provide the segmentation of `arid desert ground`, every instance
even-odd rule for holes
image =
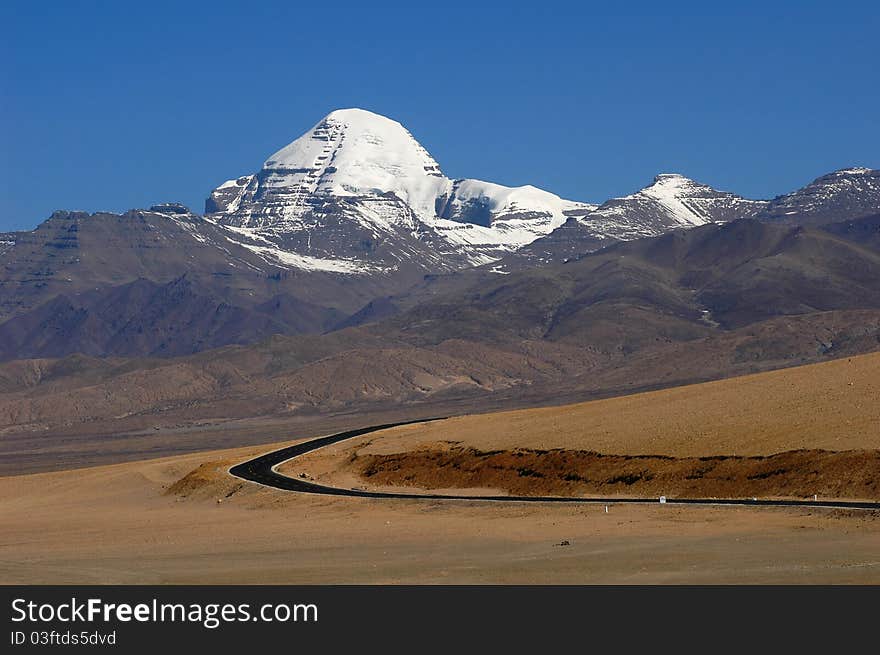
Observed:
[[[386,500],[311,496],[266,489],[228,476],[228,466],[285,444],[277,443],[89,468],[0,478],[0,583],[876,583],[880,582],[880,516],[877,512],[810,509],[641,506],[622,504],[573,506],[442,500]],[[694,460],[730,467],[711,484],[737,479],[737,495],[750,495],[750,480],[764,497],[794,496],[813,484],[816,495],[880,500],[874,475],[880,442],[880,353],[750,376],[568,406],[469,416],[388,430],[314,452],[285,465],[284,472],[346,487],[462,489],[476,482],[477,491],[501,493],[532,483],[537,494],[546,486],[559,493],[590,494],[589,481],[550,486],[550,455],[572,466],[596,465],[588,456],[619,457],[606,466],[642,464],[633,482],[591,478],[605,496],[657,492],[656,484],[673,484]],[[516,451],[539,467],[514,477],[475,475],[475,462],[487,457],[517,457]],[[451,461],[444,475],[429,475],[425,457],[442,457],[452,452],[468,456]],[[784,454],[801,460],[763,470],[764,458]]]

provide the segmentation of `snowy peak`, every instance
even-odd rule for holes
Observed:
[[[685,176],[678,173],[660,173],[655,176],[651,185],[644,189],[649,189],[653,187],[683,188],[694,187],[707,187]]]
[[[412,263],[433,269],[492,261],[562,225],[569,216],[587,213],[596,206],[565,200],[529,185],[513,188],[476,180],[451,180],[445,177],[438,163],[399,122],[362,109],[344,109],[331,112],[300,137],[270,156],[259,172],[222,183],[206,202],[206,213],[221,225],[254,231],[284,251],[330,260],[338,257],[380,259],[389,267]]]
[[[841,169],[819,177],[801,189],[773,199],[759,217],[770,220],[795,220],[799,222],[827,222],[858,218],[880,212],[880,170],[861,167],[854,167]]]
[[[279,169],[308,167],[323,169],[333,165],[339,168],[351,167],[349,173],[355,174],[360,167],[364,176],[353,181],[380,189],[380,185],[370,184],[374,179],[383,182],[387,174],[443,177],[438,164],[404,127],[396,121],[366,110],[354,108],[336,110],[327,115],[310,130],[291,143],[272,155],[264,164],[264,168],[275,168]]]
[[[754,218],[762,220],[782,220],[817,224],[854,219],[880,213],[880,171],[862,167],[852,167],[839,170],[820,177],[801,189],[769,201],[746,199],[730,193],[719,191],[677,173],[666,173],[655,176],[651,184],[633,194],[605,202],[596,210],[568,221],[553,233],[532,242],[504,261],[507,270],[539,263],[561,262],[578,257],[614,242],[658,235],[676,228],[701,225],[710,222],[722,223],[742,218]]]
[[[303,135],[269,157],[258,174],[227,181],[214,190],[207,203],[207,213],[233,214],[244,209],[243,226],[265,226],[270,221],[296,220],[321,198],[367,198],[391,194],[402,201],[420,218],[429,223],[436,217],[488,227],[501,217],[539,218],[553,228],[565,221],[565,211],[591,209],[596,206],[566,200],[530,185],[512,188],[477,180],[449,180],[427,150],[398,122],[363,109],[343,109],[331,112]],[[272,207],[256,220],[247,207],[251,201]]]
[[[754,203],[731,193],[720,192],[707,185],[695,181],[682,175],[674,173],[664,173],[656,176],[652,184],[638,192],[634,197],[641,196],[655,201],[674,221],[683,225],[699,225],[728,219],[718,215],[718,210],[729,204]]]
[[[673,173],[664,173],[656,176],[652,184],[639,191],[635,196],[640,196],[655,201],[676,222],[686,225],[700,225],[714,221],[711,214],[700,200],[718,197],[718,192],[706,185],[698,183],[682,175]]]
[[[438,164],[401,124],[383,116],[361,109],[334,110],[303,135],[268,158],[263,167],[263,184],[268,189],[281,188],[296,194],[329,194],[337,196],[353,196],[392,192],[422,216],[433,216],[435,198],[445,180]]]
[[[656,176],[651,184],[631,195],[610,200],[603,204],[595,211],[581,219],[584,224],[619,239],[655,235],[679,226],[697,226],[712,222],[723,222],[753,215],[767,204],[762,201],[749,200],[731,193],[718,191],[709,186],[676,173],[664,173]]]
[[[237,226],[259,228],[295,224],[318,204],[330,198],[378,197],[389,194],[401,200],[418,215],[427,218],[433,217],[435,200],[448,184],[435,160],[401,124],[383,116],[361,109],[342,109],[331,112],[301,136],[269,157],[258,173],[227,181],[215,189],[206,203],[206,214],[226,214]]]
[[[765,201],[750,200],[725,192],[721,192],[678,173],[663,173],[656,176],[650,184],[635,193],[606,201],[595,210],[586,213],[566,212],[570,218],[563,226],[523,247],[513,256],[504,260],[505,270],[513,270],[517,267],[568,261],[616,242],[660,235],[673,229],[703,225],[712,222],[726,222],[754,215],[766,205]]]

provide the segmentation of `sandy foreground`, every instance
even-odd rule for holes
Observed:
[[[261,489],[229,479],[206,485],[186,497],[163,495],[169,485],[206,460],[203,454],[170,459],[0,479],[0,583],[407,583],[857,583],[880,582],[880,517],[865,513],[772,509],[611,506],[607,515],[603,507],[531,506],[450,501],[426,502],[313,497]],[[237,458],[250,452],[211,453],[216,472],[222,475],[227,457]]]
[[[284,444],[274,444],[67,471],[0,478],[0,583],[880,583],[880,517],[877,513],[773,508],[700,508],[620,505],[604,506],[359,499],[310,496],[267,489],[229,477],[228,466]],[[369,439],[316,452],[291,468],[351,486],[364,483],[338,466],[350,447],[392,452],[438,441],[459,441],[481,447],[577,447],[609,452],[668,453],[676,456],[772,452],[801,447],[830,449],[877,448],[876,405],[865,402],[876,395],[880,357],[873,356],[563,408],[471,417],[372,434]]]

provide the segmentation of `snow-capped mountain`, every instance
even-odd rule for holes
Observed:
[[[594,231],[622,240],[656,235],[677,227],[692,227],[714,222],[726,222],[755,214],[766,205],[765,201],[745,199],[732,193],[717,191],[711,187],[678,174],[668,173],[657,175],[651,184],[631,195],[606,201],[598,209],[579,220]]]
[[[767,220],[793,220],[800,223],[811,222],[826,222],[853,219],[873,214],[880,213],[880,171],[861,167],[842,169],[822,176],[797,191],[777,197],[771,201],[758,217]]]
[[[306,133],[268,158],[258,173],[225,182],[213,191],[205,206],[209,220],[238,229],[242,236],[263,241],[261,253],[282,260],[286,252],[326,262],[362,262],[387,270],[413,265],[432,270],[449,270],[494,260],[561,226],[570,216],[584,214],[596,206],[562,199],[532,186],[513,188],[476,180],[451,180],[442,173],[440,166],[403,126],[390,119],[358,108],[332,112]]]
[[[251,343],[274,334],[322,333],[375,321],[469,284],[496,284],[495,275],[573,260],[613,243],[747,217],[764,218],[763,228],[789,229],[769,222],[841,222],[821,229],[860,246],[876,244],[880,199],[880,170],[846,169],[820,177],[802,189],[770,201],[747,200],[675,174],[662,174],[641,191],[597,205],[570,201],[531,186],[513,188],[474,179],[450,179],[422,146],[397,122],[360,110],[334,111],[303,136],[271,156],[259,172],[220,184],[208,200],[204,217],[172,202],[120,214],[59,211],[31,231],[0,233],[0,344],[0,358],[61,356],[75,352],[97,355],[171,356],[229,344]],[[732,235],[761,232],[762,222],[753,220],[730,226]],[[871,266],[859,264],[854,294],[864,296],[861,279],[873,282]],[[724,247],[753,248],[748,239],[724,239]],[[526,309],[539,295],[513,295]],[[428,275],[476,266],[474,271],[460,275]],[[685,233],[663,243],[684,244]],[[535,274],[539,280],[556,273],[546,269]],[[805,278],[799,270],[792,279],[796,283]],[[705,234],[714,234],[712,225],[701,228]],[[629,285],[631,268],[621,280]]]
[[[628,196],[610,199],[594,210],[572,218],[554,232],[527,245],[506,260],[512,266],[515,262],[533,264],[560,262],[585,254],[615,242],[659,235],[674,229],[699,226],[709,223],[720,223],[753,216],[766,207],[767,201],[746,199],[731,193],[719,191],[679,174],[665,173],[656,176],[651,184]]]
[[[228,220],[244,227],[266,227],[294,224],[310,211],[314,197],[356,198],[392,194],[404,202],[418,215],[429,218],[434,215],[435,200],[443,191],[446,182],[437,163],[402,125],[384,117],[359,109],[333,111],[306,133],[269,157],[258,174],[225,183],[217,191],[225,195],[232,191],[224,205],[217,192],[212,194],[213,210],[236,214]]]

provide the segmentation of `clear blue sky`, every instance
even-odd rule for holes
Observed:
[[[264,159],[335,108],[359,106],[398,119],[420,140],[450,177],[475,177],[512,185],[531,183],[570,198],[597,201],[635,191],[660,171],[674,171],[750,197],[768,197],[797,188],[820,174],[849,165],[880,167],[880,2],[739,2],[720,10],[705,2],[531,3],[417,3],[271,2],[7,2],[0,8],[0,113],[0,230],[32,228],[56,208],[123,210],[176,199],[201,211],[205,195],[221,181],[257,170]]]

